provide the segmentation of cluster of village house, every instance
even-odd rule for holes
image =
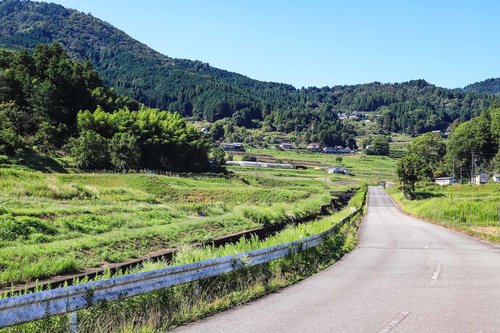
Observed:
[[[308,145],[307,149],[313,152],[322,152],[328,154],[351,154],[355,152],[351,149],[340,146],[332,147],[327,147],[321,148],[320,143],[312,143]],[[293,166],[288,164],[264,163],[258,162],[236,162],[233,164],[239,164],[247,166],[260,167],[293,168]],[[487,172],[481,172],[472,178],[472,184],[487,184],[490,180],[490,176]],[[244,151],[244,147],[242,143],[222,143],[221,146],[225,151]],[[436,184],[444,186],[458,183],[458,179],[455,177],[439,177],[434,180]],[[327,172],[330,174],[338,173],[345,174],[349,174],[348,169],[338,166],[327,167]],[[292,143],[281,143],[278,147],[283,150],[289,150],[293,148]],[[494,174],[491,178],[492,182],[500,182],[500,174]],[[446,133],[439,131],[440,133],[435,134],[446,135]]]
[[[312,143],[308,145],[307,149],[312,152],[321,152],[329,154],[351,154],[355,152],[350,148],[341,146],[329,147],[323,147],[322,149],[319,143]],[[244,151],[244,147],[242,143],[222,143],[221,146],[224,150],[229,151]],[[289,150],[293,148],[293,144],[284,142],[278,145],[279,149],[285,150]]]
[[[368,117],[368,115],[369,114],[356,111],[354,111],[349,114],[345,113],[339,113],[337,114],[339,119],[342,120],[348,119],[350,120],[359,121],[363,120],[366,121]],[[381,116],[378,114],[374,114],[373,116],[374,118],[378,118]]]
[[[307,168],[304,166],[295,166],[291,164],[287,163],[276,163],[264,162],[242,161],[227,161],[226,164],[229,165],[235,165],[247,167],[264,168],[282,168],[286,169],[301,168]],[[343,167],[339,166],[333,166],[325,168],[328,174],[344,174],[348,175],[350,174],[349,170]]]
[[[479,174],[475,175],[472,179],[471,183],[479,185],[488,183],[490,180],[490,174],[486,172],[480,172]],[[455,177],[439,177],[435,179],[435,183],[442,186],[452,185],[453,184],[458,183],[458,179]],[[500,183],[500,174],[494,174],[491,178],[492,182]]]
[[[299,165],[300,166],[284,163],[277,163],[245,161],[227,161],[226,164],[231,165],[236,165],[249,167],[264,168],[306,168],[305,166]],[[332,147],[326,147],[322,149],[318,143],[313,143],[308,146],[308,150],[315,152],[321,152],[331,154],[349,154],[354,152],[351,149],[340,146]],[[222,143],[221,146],[224,150],[229,151],[244,151],[244,146],[240,143]],[[325,168],[328,174],[350,174],[349,170],[343,167],[339,166],[333,166]],[[294,148],[291,143],[281,143],[279,146],[280,149],[287,150]]]

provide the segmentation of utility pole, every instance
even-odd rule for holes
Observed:
[[[453,169],[452,173],[453,173],[452,177],[455,178],[455,158],[453,158],[453,165],[452,169]]]
[[[472,155],[472,166],[473,178],[471,178],[472,183],[475,183],[475,179],[476,175],[478,172],[478,164],[480,157],[480,155],[478,155],[473,152]]]
[[[378,172],[378,182],[380,185],[381,181],[381,173],[380,162],[377,162]]]
[[[462,185],[463,181],[463,160],[460,165],[460,182]]]
[[[472,152],[471,157],[471,174],[470,183],[473,184],[474,180],[474,168],[475,160],[475,156],[474,152]]]

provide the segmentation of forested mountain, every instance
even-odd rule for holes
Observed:
[[[336,113],[356,111],[380,113],[380,122],[385,130],[403,132],[414,135],[436,129],[444,129],[456,119],[467,120],[488,108],[495,98],[489,95],[480,95],[436,87],[423,80],[419,80],[396,84],[371,83],[362,85],[296,89],[290,85],[257,81],[242,75],[215,68],[203,62],[170,58],[133,39],[109,24],[90,15],[65,8],[59,5],[17,0],[2,0],[0,4],[0,47],[32,49],[40,43],[59,42],[72,57],[79,59],[88,59],[107,84],[115,88],[118,93],[134,98],[148,106],[178,112],[182,115],[212,121],[229,117],[234,125],[248,127],[260,126],[264,123],[274,130],[305,133],[312,139],[323,137],[326,144],[345,143],[352,139],[352,130],[337,120]]]
[[[500,78],[492,78],[483,81],[474,83],[467,86],[463,89],[466,92],[470,92],[484,94],[500,94]]]
[[[176,114],[140,106],[138,102],[128,97],[121,97],[105,86],[99,76],[87,61],[81,62],[71,60],[59,44],[42,45],[36,47],[32,55],[26,51],[0,50],[0,155],[23,157],[32,151],[49,155],[53,155],[57,152],[71,153],[76,159],[76,164],[82,169],[90,170],[103,169],[114,169],[118,171],[135,170],[144,168],[181,171],[209,171],[208,153],[210,145],[208,140],[194,127],[187,124],[184,118]]]
[[[159,53],[132,38],[109,24],[91,16],[73,10],[69,10],[59,5],[26,1],[8,0],[0,2],[0,46],[12,48],[32,48],[41,43],[60,42],[72,57],[89,60],[107,83],[114,87],[119,93],[130,96],[149,106],[179,112],[184,115],[192,115],[194,111],[198,116],[211,120],[229,116],[236,111],[260,107],[260,101],[246,91],[230,83],[234,81],[242,81],[244,86],[255,84],[264,89],[266,84],[244,78],[238,75],[229,79],[230,73],[213,69],[206,64],[184,60],[175,60]],[[216,76],[225,77],[224,81]]]

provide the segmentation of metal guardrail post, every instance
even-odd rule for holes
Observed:
[[[70,312],[68,316],[69,316],[69,331],[72,333],[77,333],[78,329],[78,316],[77,311],[73,311],[75,312]]]

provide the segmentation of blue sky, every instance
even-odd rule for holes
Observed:
[[[436,85],[453,88],[500,75],[500,0],[413,0],[334,1],[320,0],[177,0],[57,0],[50,1],[91,14],[112,24],[136,39],[171,57],[201,60],[217,67],[240,73],[259,80],[289,83],[299,87],[365,83],[374,81],[387,82],[398,82],[422,78]]]

